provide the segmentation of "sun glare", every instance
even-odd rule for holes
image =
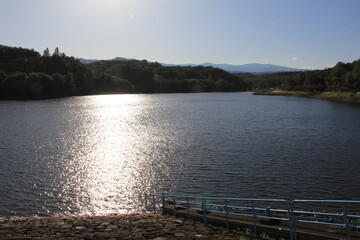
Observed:
[[[119,105],[126,105],[133,104],[139,101],[139,97],[137,95],[127,94],[116,94],[112,95],[103,95],[95,96],[95,98],[98,104],[102,105],[105,107]]]
[[[101,10],[105,9],[120,10],[125,7],[134,4],[134,1],[124,0],[84,0],[80,2],[82,2],[82,6],[85,6],[95,10]]]
[[[69,165],[70,171],[74,173],[71,180],[64,190],[68,193],[76,192],[80,197],[77,199],[69,198],[79,210],[82,214],[126,213],[141,208],[138,201],[137,197],[143,190],[137,187],[141,178],[137,177],[147,169],[143,169],[143,159],[139,156],[139,152],[136,131],[130,129],[134,127],[131,123],[142,110],[133,105],[142,100],[141,95],[123,94],[116,95],[107,95],[91,96],[91,105],[97,107],[91,108],[91,118],[85,123],[88,130],[87,137],[83,138],[81,144],[82,150]],[[147,190],[147,185],[142,187]],[[77,182],[74,186],[73,182]]]
[[[128,16],[131,8],[135,7],[135,1],[121,0],[85,0],[71,1],[67,1],[68,6],[76,12],[80,18],[86,17],[87,18],[93,18],[95,19],[99,17],[102,19],[96,19],[101,22],[103,21],[107,22],[112,21],[115,19],[121,18],[123,16]]]

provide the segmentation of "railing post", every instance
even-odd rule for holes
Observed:
[[[173,199],[174,213],[175,218],[176,216],[176,196],[174,196]]]
[[[202,207],[204,220],[204,224],[207,225],[207,211],[206,204],[206,200],[204,197],[202,200],[202,205],[201,203]]]
[[[162,204],[162,213],[164,216],[165,210],[165,196],[162,192],[161,200]]]
[[[251,201],[252,205],[253,217],[253,226],[254,236],[257,236],[257,232],[256,219],[255,206],[254,201]]]
[[[153,212],[156,213],[156,208],[155,195],[153,195]]]
[[[189,197],[186,197],[186,201],[187,211],[187,219],[191,218],[189,216],[189,207],[190,209],[189,202]]]
[[[229,226],[228,215],[228,210],[227,201],[225,198],[225,206],[224,204],[226,219],[226,226],[227,230],[229,230]]]
[[[342,205],[343,218],[344,224],[346,228],[347,240],[351,240],[352,239],[352,235],[351,230],[349,226],[348,218],[347,209],[345,204]]]
[[[145,194],[145,210],[146,212],[148,207],[147,200],[147,194]]]
[[[296,240],[297,238],[296,233],[296,229],[295,224],[293,211],[292,206],[294,201],[290,201],[286,200],[285,204],[286,204],[288,211],[289,228],[290,238],[292,240]]]

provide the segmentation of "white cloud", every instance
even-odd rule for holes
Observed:
[[[295,61],[300,60],[298,59],[300,58],[295,56],[290,59],[293,61]]]

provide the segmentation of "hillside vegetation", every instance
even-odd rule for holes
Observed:
[[[163,66],[157,62],[153,63],[144,60],[140,61],[136,60],[129,60],[125,61],[102,61],[89,64],[90,68],[96,71],[109,74],[129,80],[135,87],[136,92],[154,93],[152,92],[160,93],[164,92],[168,93],[189,92],[210,92],[219,91],[224,92],[243,91],[247,89],[247,86],[241,78],[227,72],[218,68],[199,66]]]
[[[323,92],[324,91],[347,92],[360,92],[360,59],[351,63],[345,63],[339,62],[334,67],[321,70],[294,72],[284,72],[269,74],[258,75],[246,74],[236,74],[244,79],[250,85],[253,90],[264,90],[275,89],[287,91]]]
[[[132,60],[128,61],[101,61],[88,65],[82,64],[79,60],[59,52],[58,47],[51,55],[47,48],[42,55],[36,51],[22,48],[11,47],[0,45],[0,99],[29,99],[59,97],[81,95],[112,93],[158,93],[191,92],[232,91],[241,91],[246,90],[247,86],[239,77],[217,68],[209,67],[165,67],[158,63],[153,63],[145,61]]]
[[[59,52],[58,48],[52,53],[47,49],[41,54],[33,50],[0,45],[0,99],[28,99],[62,97],[68,96],[113,93],[177,93],[200,92],[229,92],[251,90],[258,94],[308,96],[354,102],[360,102],[360,60],[349,63],[340,62],[333,67],[322,70],[295,72],[283,72],[257,75],[249,73],[242,73],[232,74],[221,69],[208,66],[164,66],[156,62],[133,60],[98,61],[90,64],[83,64],[79,60]]]
[[[322,98],[320,99],[336,100],[348,102],[356,102],[360,103],[360,59],[351,63],[338,62],[334,67],[321,70],[294,72],[282,72],[269,74],[255,75],[248,73],[240,73],[236,75],[244,79],[255,94],[264,95],[281,95],[300,96]]]
[[[0,45],[0,98],[15,99],[60,97],[67,96],[104,93],[107,92],[129,92],[133,91],[133,86],[129,81],[107,74],[93,71],[73,57],[69,57],[55,49],[54,53],[50,56],[49,49],[45,50],[43,56],[33,50],[4,46]]]

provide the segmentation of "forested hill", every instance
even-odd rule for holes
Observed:
[[[165,67],[158,63],[134,60],[128,61],[104,61],[98,62],[88,65],[82,64],[79,60],[59,52],[58,48],[52,53],[47,49],[41,54],[33,50],[0,45],[0,99],[30,99],[60,97],[68,96],[111,93],[129,93],[133,92],[142,93],[189,92],[230,91],[242,91],[247,89],[247,85],[239,77],[219,69],[211,67],[182,67],[178,66],[170,67]]]
[[[45,98],[79,95],[104,93],[111,92],[129,92],[133,91],[133,86],[129,81],[103,73],[93,71],[73,57],[69,57],[62,53],[60,53],[57,47],[52,55],[47,48],[42,55],[33,50],[11,47],[0,45],[0,98],[5,99],[22,99]]]
[[[127,61],[99,61],[88,65],[92,70],[113,75],[121,78],[128,79],[135,87],[135,92],[154,93],[203,92],[210,92],[219,91],[223,92],[238,91],[245,91],[248,87],[241,78],[218,68],[199,66],[164,66],[157,62],[153,63],[145,60],[140,61],[136,60],[129,60]]]
[[[360,60],[349,63],[340,62],[333,67],[322,70],[299,72],[285,72],[257,75],[246,73],[232,74],[218,68],[202,66],[164,66],[156,62],[149,62],[145,60],[107,61],[100,61],[89,64],[83,64],[79,60],[59,52],[58,48],[52,53],[47,49],[41,54],[33,50],[0,45],[0,99],[27,99],[46,98],[82,95],[112,93],[167,93],[190,92],[228,92],[250,90],[256,90],[265,91],[273,89],[286,91],[321,92],[327,91],[338,92],[360,92]]]
[[[260,75],[244,74],[237,74],[241,77],[248,83],[253,90],[264,90],[275,89],[287,91],[323,92],[325,91],[340,92],[360,92],[360,59],[351,63],[345,63],[339,62],[333,67],[322,70],[318,70],[301,72],[286,72]]]

